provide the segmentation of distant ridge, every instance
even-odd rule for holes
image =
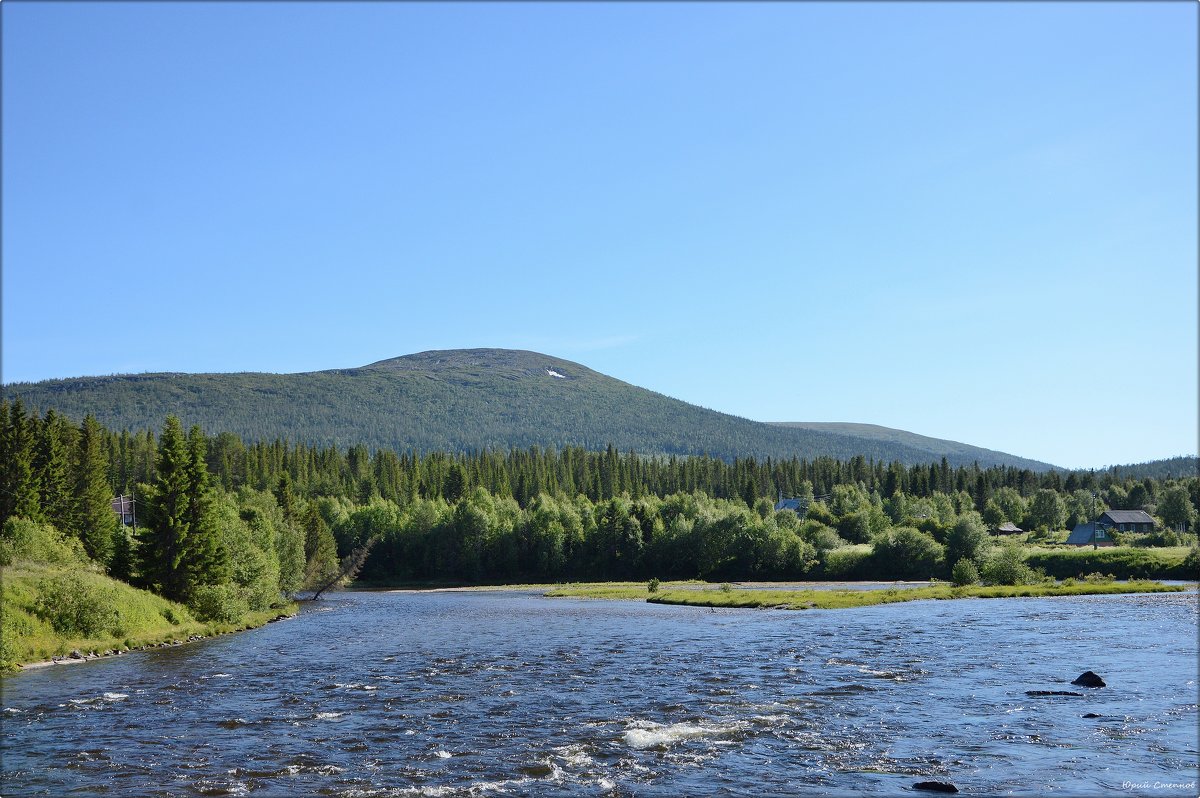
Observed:
[[[433,451],[579,446],[599,450],[608,445],[645,454],[772,458],[865,457],[884,462],[925,463],[945,458],[953,465],[1002,465],[1041,471],[1054,466],[1013,455],[870,425],[757,422],[696,406],[614,379],[574,362],[535,352],[503,349],[432,350],[376,362],[362,367],[292,374],[254,373],[168,373],[83,377],[6,385],[3,394],[42,412],[51,408],[77,420],[89,412],[111,429],[159,429],[166,415],[177,414],[185,424],[200,424],[210,435],[227,430],[250,440],[283,439],[318,444]]]
[[[1200,476],[1200,457],[1193,455],[1183,455],[1170,458],[1133,464],[1106,466],[1095,471],[1110,473],[1121,479],[1144,479],[1149,478],[1159,480]]]
[[[777,426],[827,432],[844,435],[860,439],[899,444],[920,451],[927,451],[934,459],[939,459],[943,456],[952,461],[956,457],[969,457],[974,460],[979,460],[983,451],[989,456],[1005,457],[1005,453],[984,449],[959,442],[929,437],[906,431],[870,424],[834,422],[769,422]]]

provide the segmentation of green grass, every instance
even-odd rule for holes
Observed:
[[[544,594],[550,597],[574,597],[604,599],[627,599],[646,598],[660,595],[673,588],[679,590],[691,585],[693,590],[708,583],[697,580],[661,582],[657,593],[650,593],[646,582],[623,582],[585,583],[557,585]]]
[[[548,597],[567,597],[642,600],[652,603],[694,606],[740,608],[819,609],[840,609],[927,599],[1038,597],[1124,593],[1181,592],[1187,587],[1146,581],[1122,583],[1082,583],[1071,585],[973,586],[958,588],[948,585],[914,588],[870,590],[756,590],[736,589],[725,591],[718,588],[699,590],[663,589],[671,586],[663,585],[657,594],[650,594],[644,585],[610,584],[586,584],[561,587],[546,593]]]
[[[77,566],[60,566],[26,561],[0,569],[0,606],[3,612],[0,628],[0,671],[10,671],[19,666],[64,656],[75,650],[83,653],[125,650],[188,638],[193,635],[212,636],[256,627],[281,614],[292,614],[296,606],[246,614],[238,623],[201,622],[195,619],[185,606]],[[65,575],[77,575],[90,593],[101,597],[113,614],[101,632],[85,636],[60,633],[39,611],[39,599],[46,582]]]
[[[1147,578],[1193,580],[1200,578],[1200,571],[1195,560],[1187,561],[1191,549],[1187,547],[1144,548],[1123,546],[1106,547],[1093,550],[1090,546],[1082,547],[1054,548],[1030,545],[1026,549],[1027,555],[1026,564],[1033,568],[1040,568],[1048,575],[1059,579],[1094,573],[1112,574],[1119,579],[1142,579]]]

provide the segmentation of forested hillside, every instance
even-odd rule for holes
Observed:
[[[632,450],[642,454],[707,455],[726,460],[740,457],[869,459],[914,465],[945,457],[951,465],[1001,465],[1042,471],[1051,465],[981,448],[904,433],[890,437],[864,433],[862,429],[809,425],[803,428],[757,422],[702,408],[608,377],[576,363],[532,352],[495,349],[428,351],[358,368],[283,375],[262,373],[198,374],[170,373],[87,377],[5,385],[4,396],[42,413],[52,409],[79,423],[89,413],[109,429],[139,431],[157,428],[168,414],[178,415],[185,427],[198,423],[207,433],[232,432],[248,440],[286,440],[302,443],[425,452],[539,447]]]
[[[210,437],[168,415],[159,431],[135,435],[106,429],[89,416],[78,427],[52,411],[42,416],[0,401],[0,566],[32,574],[29,588],[50,596],[67,591],[79,607],[92,603],[94,580],[85,574],[64,585],[34,573],[51,567],[106,574],[186,605],[199,620],[237,623],[248,613],[271,611],[297,593],[335,583],[361,566],[363,578],[381,583],[427,580],[482,583],[595,579],[878,579],[951,577],[962,583],[1022,584],[1043,579],[1032,568],[1060,577],[1104,573],[1185,578],[1196,574],[1195,526],[1200,500],[1200,478],[1123,480],[1108,472],[1072,472],[952,465],[946,460],[920,465],[822,458],[778,460],[648,457],[631,452],[536,449],[417,455],[356,445],[344,448],[244,441],[228,431]],[[1107,508],[1145,510],[1157,519],[1153,532],[1109,532],[1119,546],[1106,553],[1058,547],[1069,529]],[[132,497],[137,523],[123,524],[110,508],[113,495]],[[31,597],[25,603],[39,622],[55,624],[55,603]],[[1008,522],[1029,531],[1000,545],[989,532]],[[36,623],[0,623],[4,640],[25,636]],[[803,499],[801,512],[773,509],[779,493]]]

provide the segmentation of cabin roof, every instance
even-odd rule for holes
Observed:
[[[1129,523],[1154,524],[1153,517],[1141,510],[1107,510],[1100,517],[1107,520],[1112,523]]]
[[[1069,535],[1066,544],[1071,545],[1087,545],[1093,542],[1094,523],[1083,523],[1076,526]]]

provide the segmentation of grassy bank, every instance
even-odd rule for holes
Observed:
[[[207,637],[260,626],[282,614],[293,614],[296,605],[246,614],[236,622],[201,622],[185,606],[80,567],[24,562],[0,569],[0,606],[3,612],[0,628],[0,670],[11,671],[19,666],[69,655],[72,651],[89,652],[121,651],[184,640],[197,636]]]
[[[1195,580],[1200,578],[1200,566],[1192,549],[1188,547],[1145,548],[1122,546],[1094,549],[1087,547],[1052,548],[1040,547],[1027,547],[1026,564],[1032,568],[1041,569],[1046,575],[1061,579],[1092,573],[1110,574],[1119,579],[1162,579]]]
[[[866,590],[756,590],[712,588],[701,590],[674,589],[664,583],[656,593],[650,593],[645,585],[613,584],[585,584],[560,587],[545,593],[550,597],[571,597],[640,600],[652,603],[710,607],[804,609],[840,609],[927,599],[1042,597],[1099,594],[1179,592],[1187,587],[1146,581],[1119,583],[1084,583],[1051,585],[983,586],[954,587],[948,584],[917,588]]]

